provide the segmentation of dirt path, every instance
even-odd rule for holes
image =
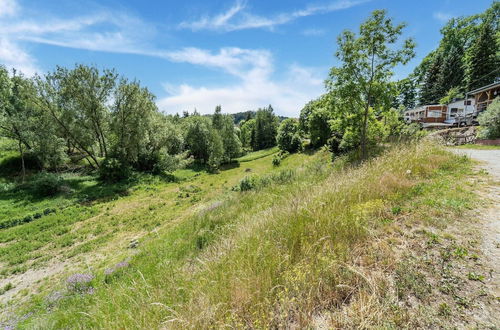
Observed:
[[[490,269],[490,273],[486,281],[486,285],[490,295],[495,296],[497,301],[500,301],[500,150],[488,150],[454,149],[455,153],[464,154],[481,162],[478,167],[488,172],[494,181],[489,185],[484,197],[491,202],[485,209],[481,210],[480,220],[482,220],[481,227],[481,231],[483,239],[482,246],[482,251],[486,258],[486,267]],[[497,313],[493,309],[490,313]]]

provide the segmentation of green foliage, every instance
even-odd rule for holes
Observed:
[[[56,174],[45,172],[37,174],[32,177],[30,183],[30,187],[34,193],[41,197],[46,197],[53,196],[60,192],[64,182],[63,178]]]
[[[145,88],[141,88],[138,82],[133,82],[129,83],[126,79],[122,79],[115,91],[114,100],[114,104],[111,115],[111,126],[112,144],[111,149],[114,157],[119,158],[123,164],[133,164],[139,162],[139,155],[159,152],[151,145],[148,133],[156,133],[151,130],[154,118],[154,114],[158,111],[154,102],[154,96]]]
[[[302,140],[299,134],[299,125],[297,120],[292,118],[288,118],[283,121],[278,128],[277,143],[280,150],[286,151],[292,153],[299,151],[302,145]]]
[[[278,118],[274,114],[273,109],[271,105],[267,108],[257,110],[255,121],[254,136],[252,143],[253,150],[259,150],[268,148],[272,147],[276,145],[276,139],[278,124]]]
[[[439,103],[442,104],[447,104],[451,103],[454,99],[463,98],[464,96],[461,92],[460,94],[458,87],[453,87],[447,92],[446,96],[445,96],[439,100]]]
[[[401,108],[406,109],[415,107],[417,100],[416,82],[414,76],[410,75],[409,77],[398,81],[395,86],[397,93],[393,101],[392,107],[397,108]]]
[[[332,118],[331,112],[327,108],[322,107],[313,109],[308,121],[309,125],[309,133],[312,146],[316,148],[320,147],[325,145],[332,132],[331,127],[329,122]]]
[[[419,104],[432,104],[437,103],[443,98],[450,99],[448,94],[453,88],[453,93],[457,92],[462,94],[472,90],[489,84],[495,81],[499,76],[498,66],[500,62],[500,39],[497,33],[500,19],[500,3],[495,1],[489,9],[480,14],[450,19],[441,31],[442,37],[438,48],[427,55],[411,76],[415,78],[419,86],[415,88],[419,91]]]
[[[242,152],[242,144],[239,137],[238,138],[237,132],[233,119],[231,115],[221,115],[219,122],[217,131],[221,138],[223,153],[222,162],[229,162],[233,159],[240,156]]]
[[[99,175],[101,180],[112,183],[121,181],[126,179],[130,177],[131,173],[131,169],[129,165],[120,160],[121,159],[109,157],[104,160],[99,168]]]
[[[244,148],[251,149],[253,148],[255,135],[255,119],[251,119],[247,120],[241,125],[240,134],[241,141]]]
[[[480,114],[478,118],[481,128],[479,132],[478,137],[485,139],[495,139],[500,138],[500,98],[496,98],[488,107],[487,110]]]
[[[272,162],[273,166],[277,167],[281,165],[281,157],[279,155],[275,155],[272,160]]]
[[[406,125],[401,129],[400,135],[403,139],[408,140],[417,140],[422,138],[426,136],[426,131],[422,130],[421,126],[419,124],[415,123],[410,123],[412,124]]]
[[[354,141],[358,140],[360,145],[363,159],[367,156],[367,147],[370,142],[371,128],[374,122],[370,120],[370,111],[378,115],[389,110],[395,93],[393,84],[390,80],[393,74],[393,69],[398,65],[407,63],[414,55],[414,42],[410,39],[402,41],[398,39],[403,31],[405,24],[394,25],[391,19],[386,16],[386,12],[382,10],[377,10],[361,25],[358,35],[351,31],[345,31],[338,38],[339,49],[336,53],[337,58],[341,61],[341,66],[332,68],[330,72],[330,77],[327,83],[328,90],[335,96],[336,109],[339,113],[336,119],[346,122],[340,125],[345,127],[344,140]]]
[[[480,25],[477,38],[467,52],[467,86],[469,91],[489,84],[495,81],[497,77],[500,77],[499,67],[500,65],[500,38],[494,34],[498,34],[498,30],[493,30],[493,19],[500,20],[500,8],[494,18],[486,17],[481,25]],[[500,3],[497,3],[497,7],[500,7]]]

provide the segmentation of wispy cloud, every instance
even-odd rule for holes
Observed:
[[[449,13],[439,12],[435,12],[434,14],[433,12],[433,17],[437,20],[443,23],[445,23],[449,21],[450,19],[454,17],[455,16]]]
[[[219,86],[194,86],[187,84],[181,84],[177,86],[170,84],[165,84],[165,91],[171,95],[159,99],[157,103],[160,109],[168,113],[172,113],[196,109],[202,113],[211,113],[216,105],[221,104],[226,112],[236,112],[265,106],[270,103],[281,113],[294,117],[300,110],[301,106],[311,99],[320,95],[323,91],[323,81],[321,77],[326,73],[321,70],[313,68],[307,68],[294,64],[289,67],[285,78],[278,80],[273,79],[274,68],[272,55],[266,50],[251,50],[236,48],[225,48],[215,54],[201,49],[186,49],[177,53],[164,54],[173,60],[217,68],[238,78],[239,82],[235,84]]]
[[[202,112],[211,112],[216,104],[222,103],[226,111],[234,112],[266,105],[271,103],[282,113],[294,115],[299,111],[298,107],[322,93],[323,85],[321,77],[326,72],[320,72],[316,69],[302,67],[296,64],[288,68],[286,78],[274,79],[274,60],[270,51],[263,49],[247,49],[235,47],[223,47],[218,50],[210,50],[191,47],[171,50],[159,49],[153,46],[156,29],[136,17],[115,11],[102,9],[95,13],[71,18],[57,18],[40,15],[35,18],[31,15],[25,15],[22,8],[13,0],[0,0],[2,12],[0,19],[0,63],[30,75],[41,71],[36,60],[24,47],[29,43],[39,43],[63,47],[96,51],[133,54],[161,58],[171,62],[187,63],[217,70],[232,77],[232,83],[215,86],[196,86],[184,84],[165,84],[168,96],[158,99],[159,108],[167,112],[176,112],[196,108]],[[245,9],[244,3],[240,2],[228,11],[211,20],[218,26],[225,26]],[[282,23],[287,20],[328,9],[324,7],[313,7],[281,16]],[[234,84],[234,77],[238,82]]]
[[[276,26],[285,24],[300,18],[314,15],[327,13],[350,8],[371,0],[340,0],[319,5],[311,5],[304,8],[293,11],[281,13],[268,17],[256,15],[251,13],[246,3],[241,0],[237,0],[234,5],[222,13],[212,16],[206,15],[194,21],[185,21],[179,24],[179,28],[184,29],[190,29],[194,31],[203,30],[225,31],[226,32],[248,29],[265,28],[272,28]]]
[[[325,34],[326,32],[324,29],[310,28],[302,31],[301,34],[305,36],[321,36]]]
[[[0,17],[4,16],[11,16],[18,12],[19,8],[18,3],[14,0],[0,0]]]

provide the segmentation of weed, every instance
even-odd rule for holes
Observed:
[[[485,278],[483,275],[479,275],[473,272],[469,272],[467,275],[467,277],[469,280],[476,281],[482,281],[480,282],[484,281],[484,277]]]

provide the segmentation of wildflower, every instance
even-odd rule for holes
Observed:
[[[93,289],[91,286],[91,282],[94,278],[95,277],[91,274],[76,274],[69,276],[66,282],[67,282],[68,290],[74,292],[83,294],[88,293],[92,290],[93,293]]]

